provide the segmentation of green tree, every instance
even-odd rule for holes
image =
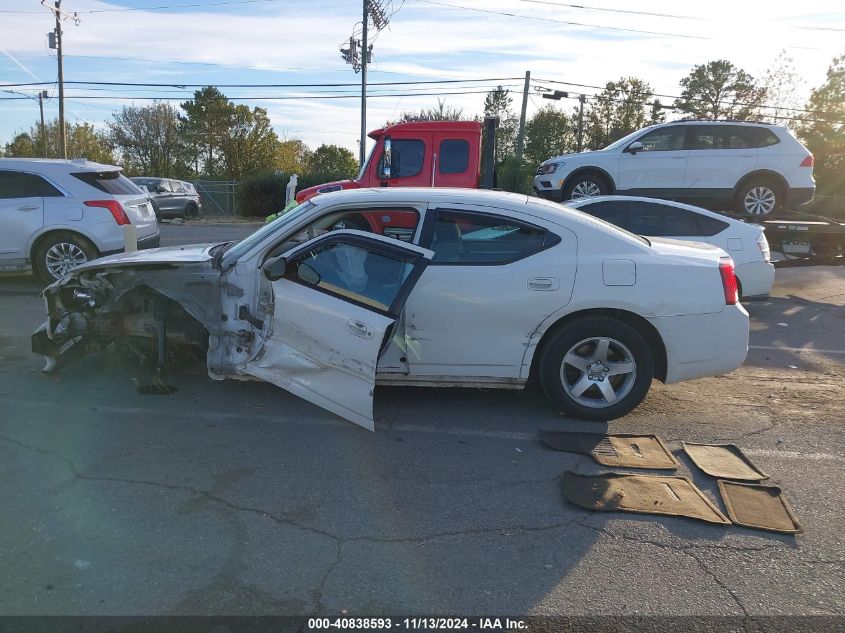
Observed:
[[[518,125],[518,119],[511,109],[513,100],[508,90],[500,86],[486,94],[484,105],[484,116],[498,116],[499,122],[496,137],[496,151],[495,158],[497,165],[505,158],[514,154],[515,148],[515,142]]]
[[[688,76],[680,80],[681,97],[675,101],[675,108],[687,114],[692,118],[709,120],[724,119],[755,120],[759,118],[759,106],[764,104],[767,92],[765,86],[758,85],[753,77],[727,60],[719,60],[695,66]]]
[[[85,158],[93,162],[110,164],[115,162],[110,141],[107,134],[97,131],[92,124],[82,123],[66,124],[67,158]],[[28,132],[18,134],[5,148],[5,154],[10,157],[42,157],[44,153],[41,138],[40,123],[35,123]],[[47,147],[47,157],[58,158],[60,145],[59,134],[60,129],[57,120],[46,122],[45,131]]]
[[[845,195],[845,54],[834,59],[827,72],[826,79],[822,85],[812,90],[810,97],[805,109],[808,110],[799,128],[799,136],[815,157],[815,172],[820,193]]]
[[[222,157],[222,144],[228,134],[235,107],[215,86],[208,86],[194,92],[194,99],[182,103],[181,107],[186,113],[180,117],[182,141],[196,148],[201,172],[210,177],[222,176],[225,170]]]
[[[313,153],[305,144],[303,141],[296,139],[280,141],[276,147],[274,163],[274,168],[282,172],[288,176],[293,174],[297,174],[301,176],[308,170],[312,159]]]
[[[315,150],[311,159],[309,174],[310,178],[316,183],[320,183],[353,178],[358,170],[358,162],[352,152],[341,146],[323,144]]]
[[[585,115],[584,143],[587,148],[598,149],[652,122],[651,119],[655,116],[652,90],[649,84],[643,80],[635,77],[624,77],[616,81],[607,83],[604,90],[593,98]]]
[[[121,153],[124,165],[129,173],[174,178],[184,178],[190,174],[189,162],[193,162],[194,156],[190,154],[181,134],[178,109],[166,102],[155,102],[145,106],[125,106],[118,112],[113,115],[113,120],[109,125],[112,141],[117,151]]]
[[[31,136],[29,132],[24,132],[16,135],[13,140],[6,144],[3,155],[7,157],[27,158],[30,157],[43,156],[43,154],[39,154],[40,148],[40,144]]]
[[[786,51],[782,50],[764,76],[762,82],[766,90],[765,107],[761,112],[761,120],[793,128],[797,126],[800,121],[800,115],[798,111],[802,106],[801,94],[804,84],[803,80],[795,68],[793,59],[787,55]]]
[[[575,151],[576,145],[575,132],[571,118],[563,111],[549,104],[536,112],[526,123],[524,156],[528,164],[535,167],[545,160],[551,157]]]
[[[257,107],[251,110],[247,105],[233,105],[228,121],[228,128],[221,134],[219,151],[222,174],[225,178],[240,179],[273,168],[279,143],[278,139],[265,109]]]
[[[463,120],[463,109],[447,106],[445,100],[438,99],[438,103],[437,107],[423,108],[417,112],[403,112],[398,121],[399,122],[428,121],[458,121]]]

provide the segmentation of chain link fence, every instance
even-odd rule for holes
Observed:
[[[241,181],[233,180],[193,180],[192,182],[202,200],[203,212],[205,216],[215,216],[232,217],[237,215],[236,202],[236,193]]]

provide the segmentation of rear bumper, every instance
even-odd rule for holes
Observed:
[[[160,233],[158,233],[138,239],[137,244],[138,250],[143,250],[157,248],[160,246]],[[124,252],[123,248],[101,252],[101,256],[111,255]]]
[[[725,306],[721,312],[712,314],[660,317],[648,319],[661,335],[666,349],[667,365],[666,384],[703,377],[714,376],[730,372],[742,365],[747,355],[749,336],[749,315],[742,305]]]
[[[774,266],[771,262],[767,262],[761,261],[744,263],[736,266],[735,272],[742,288],[742,301],[764,300],[769,297],[775,278],[775,270]]]
[[[815,187],[809,187],[805,188],[790,188],[787,198],[787,205],[789,207],[803,204],[809,202],[813,199],[815,192]]]

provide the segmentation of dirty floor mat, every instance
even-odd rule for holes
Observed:
[[[604,466],[653,469],[677,469],[679,464],[659,437],[655,435],[616,434],[608,435],[590,433],[541,431],[537,435],[542,444],[556,450],[589,455],[598,463]]]
[[[650,514],[682,516],[729,526],[730,522],[721,512],[688,478],[677,476],[660,476],[618,473],[608,473],[592,476],[580,475],[566,470],[563,477],[563,489],[565,498],[576,505],[592,510],[607,511],[621,511]]]
[[[768,486],[719,480],[718,485],[729,516],[734,523],[747,527],[783,533],[794,534],[802,533],[803,529],[785,498],[781,489],[775,486]]]
[[[695,465],[705,473],[717,478],[751,481],[758,481],[769,478],[767,474],[753,464],[740,448],[732,444],[713,445],[682,442],[682,447]]]

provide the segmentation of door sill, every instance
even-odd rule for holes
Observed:
[[[455,387],[478,388],[512,389],[516,390],[524,388],[526,383],[525,379],[511,378],[481,377],[469,376],[465,377],[447,376],[418,376],[389,373],[378,373],[376,377],[376,386],[408,386],[431,387]]]

